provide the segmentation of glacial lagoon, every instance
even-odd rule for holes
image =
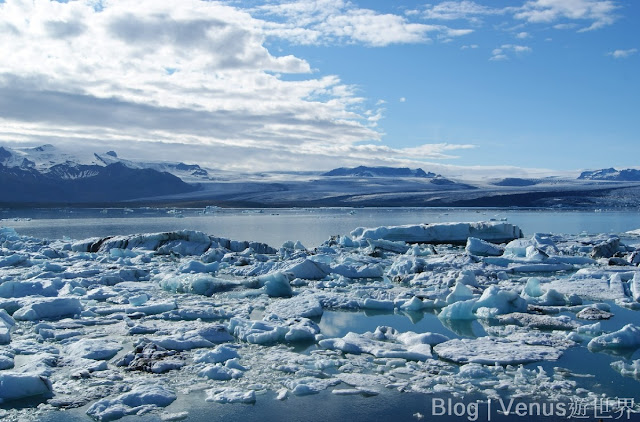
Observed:
[[[596,347],[592,340],[640,323],[640,315],[633,296],[637,266],[610,265],[606,258],[590,258],[593,248],[613,235],[620,236],[627,260],[640,245],[640,238],[626,232],[640,228],[640,212],[485,209],[360,209],[214,210],[209,214],[196,210],[136,209],[84,210],[80,209],[4,211],[0,225],[14,228],[17,234],[4,233],[3,259],[20,253],[27,261],[2,267],[2,280],[34,283],[47,292],[55,287],[57,296],[79,300],[83,324],[60,315],[40,325],[19,309],[9,345],[3,346],[3,355],[14,360],[14,371],[47,375],[52,382],[53,398],[35,395],[1,404],[5,416],[57,421],[101,419],[138,420],[315,420],[549,420],[619,416],[621,420],[640,420],[638,413],[626,413],[630,399],[638,411],[638,348]],[[505,262],[488,257],[466,258],[464,246],[438,245],[400,253],[345,239],[354,228],[488,220],[517,224],[524,233],[524,244],[547,255],[513,249]],[[175,231],[187,229],[234,240],[262,242],[276,249],[250,252],[224,250],[225,254],[184,254],[182,249],[166,256],[150,250],[105,249],[95,253],[81,252],[78,240],[94,237]],[[494,365],[458,362],[437,357],[447,349],[423,334],[446,337],[447,341],[498,338],[538,351],[558,353],[558,358],[525,357],[528,363]],[[267,293],[266,287],[240,281],[272,273],[272,255],[282,262],[298,263],[310,259],[332,267],[325,278],[302,271],[291,281],[293,298]],[[489,300],[496,308],[476,308],[471,319],[439,319],[440,310],[456,302],[432,306],[437,296],[443,300],[470,268],[475,274],[471,300]],[[174,344],[178,337],[201,340],[202,344],[163,348],[175,354],[158,358],[168,370],[155,372],[129,370],[125,357],[138,345]],[[170,398],[170,404],[156,407],[153,400],[138,407],[118,401],[132,386],[158,384]],[[316,298],[321,304],[320,312],[308,303],[292,314],[266,320],[261,327],[249,326],[271,313],[287,313],[281,305],[297,297]],[[481,309],[498,309],[505,304],[494,297],[480,298],[496,285],[495,293],[515,290],[519,307],[483,315]],[[218,324],[231,332],[233,339],[205,345],[203,327]],[[580,305],[566,284],[597,282],[606,279],[607,289],[580,290]],[[578,311],[595,304],[598,311],[613,313],[611,319],[587,320],[577,318]],[[113,357],[73,359],[64,355],[71,350],[102,352],[113,348]],[[239,356],[214,363],[202,350],[224,351],[227,344]],[[4,299],[34,309],[18,285]],[[52,367],[32,362],[38,352],[60,357]],[[520,413],[500,414],[513,398],[513,406],[524,403]],[[103,278],[95,272],[80,273],[79,267],[119,276],[120,280]],[[73,347],[82,338],[95,340],[94,348]],[[266,333],[283,332],[264,342],[256,340]],[[382,278],[366,272],[381,264]],[[536,288],[558,295],[535,296]],[[537,405],[544,405],[548,414],[536,415]],[[406,333],[415,333],[416,343],[406,340]],[[316,258],[332,254],[328,248],[337,252],[331,260]],[[192,262],[209,262],[206,271]],[[125,406],[125,413],[108,411]],[[428,265],[420,272],[414,264]],[[161,308],[175,301],[176,307]],[[179,361],[172,370],[171,359]]]

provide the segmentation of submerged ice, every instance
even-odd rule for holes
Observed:
[[[376,396],[388,389],[433,394],[480,394],[487,397],[512,396],[531,399],[593,398],[602,392],[580,387],[579,378],[562,368],[562,356],[571,348],[585,348],[591,353],[616,353],[609,375],[639,378],[638,361],[627,358],[640,346],[640,328],[637,324],[602,325],[599,321],[617,321],[611,302],[633,311],[640,308],[640,274],[636,248],[610,236],[559,236],[536,234],[525,239],[517,226],[501,222],[454,223],[356,229],[349,235],[336,236],[312,250],[295,241],[278,248],[256,242],[236,241],[189,231],[72,240],[45,240],[22,236],[9,228],[0,228],[0,402],[30,399],[41,404],[35,409],[12,409],[14,416],[35,419],[45,411],[86,406],[88,417],[102,421],[153,412],[167,420],[185,419],[186,414],[163,410],[195,385],[206,394],[206,401],[218,403],[252,403],[270,396],[283,400],[330,390],[337,395]],[[365,332],[350,324],[352,314],[400,314],[414,319],[433,318],[449,333],[402,331],[387,325]],[[321,322],[328,312],[342,316],[344,327],[328,327]],[[554,370],[535,366],[537,362],[553,362]]]

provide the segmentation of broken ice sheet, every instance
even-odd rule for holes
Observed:
[[[232,406],[275,398],[295,401],[299,396],[333,392],[333,396],[353,395],[357,401],[392,390],[437,394],[478,394],[489,398],[503,394],[541,400],[625,393],[581,384],[581,378],[550,367],[563,364],[564,355],[578,348],[587,353],[637,347],[637,324],[625,327],[638,298],[638,266],[619,267],[592,256],[596,246],[607,239],[536,235],[493,247],[484,240],[450,245],[409,243],[422,228],[358,230],[312,249],[291,242],[278,249],[261,243],[230,240],[189,231],[49,242],[0,230],[0,372],[6,389],[0,388],[0,397],[13,415],[26,413],[10,407],[13,401],[27,398],[43,405],[26,412],[35,421],[46,409],[84,407],[90,417],[109,421],[128,415],[150,413],[171,421],[186,417],[171,407],[183,391],[201,391],[212,404]],[[599,378],[623,374],[635,383],[637,362],[598,353],[605,365],[581,368]],[[492,224],[441,225],[428,231],[449,242],[465,230],[492,230]],[[634,252],[618,241],[616,253],[624,258]],[[535,278],[519,272],[525,269],[537,271]],[[391,234],[393,240],[374,238]]]

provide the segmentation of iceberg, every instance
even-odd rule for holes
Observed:
[[[16,311],[13,315],[14,319],[22,321],[35,321],[45,319],[54,319],[66,316],[72,316],[80,314],[83,310],[83,306],[79,299],[75,298],[40,298],[33,299]]]
[[[469,237],[497,243],[507,242],[523,237],[522,232],[519,227],[503,222],[477,222],[473,223],[447,223],[412,225],[380,227],[376,228],[358,228],[351,232],[351,236],[357,241],[371,239],[376,240],[401,241],[411,243],[456,244],[466,244]]]
[[[165,407],[172,403],[177,397],[172,391],[165,387],[158,385],[141,385],[135,387],[128,392],[120,395],[114,398],[106,398],[99,400],[89,407],[86,413],[90,416],[100,421],[110,421],[118,419],[128,415],[140,415],[157,409],[161,407]]]
[[[439,344],[434,347],[434,351],[440,358],[461,364],[472,363],[476,363],[488,365],[513,365],[522,364],[545,360],[558,360],[562,354],[562,351],[554,347],[539,345],[533,345],[490,337],[483,337],[475,339],[454,339]]]
[[[473,237],[469,237],[466,244],[465,251],[470,254],[480,256],[500,256],[504,253],[504,249],[492,243],[488,242],[484,240]]]
[[[593,338],[588,344],[589,349],[594,351],[609,350],[632,349],[637,349],[640,345],[640,328],[632,324],[627,324],[620,330]]]
[[[49,397],[52,395],[52,385],[48,378],[37,374],[29,373],[21,373],[2,371],[0,374],[0,403],[36,396]]]

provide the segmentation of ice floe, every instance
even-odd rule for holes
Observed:
[[[52,241],[23,236],[10,229],[0,228],[0,400],[5,403],[26,399],[39,404],[38,408],[6,410],[11,417],[35,420],[54,409],[80,407],[94,420],[109,420],[152,412],[162,420],[183,420],[188,414],[162,409],[178,399],[180,392],[198,391],[208,401],[219,403],[252,403],[271,397],[282,401],[330,390],[332,394],[362,400],[390,389],[430,394],[475,395],[486,397],[512,396],[529,400],[597,397],[601,390],[562,367],[565,351],[579,347],[584,353],[605,351],[625,356],[640,346],[640,329],[634,324],[624,325],[640,306],[640,271],[635,260],[638,248],[625,245],[623,237],[534,234],[525,238],[517,226],[501,222],[422,224],[354,230],[349,236],[335,236],[313,249],[291,240],[277,249],[263,243],[231,240],[189,230],[173,232]],[[398,329],[387,322],[363,328],[352,321],[370,316],[432,323],[438,330]],[[607,370],[638,379],[638,360],[613,362]]]

